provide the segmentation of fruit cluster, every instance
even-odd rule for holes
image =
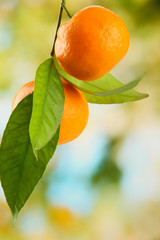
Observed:
[[[97,6],[91,6],[82,10],[67,22],[61,25],[58,31],[58,34],[55,45],[55,55],[58,61],[58,62],[65,72],[74,77],[80,80],[87,81],[91,81],[96,80],[102,77],[106,74],[124,57],[128,50],[129,46],[129,34],[125,24],[121,18],[111,11],[103,7]],[[88,118],[88,107],[87,102],[82,92],[72,86],[68,83],[62,80],[65,96],[64,110],[61,123],[59,144],[64,144],[78,137],[85,128]],[[22,99],[34,91],[34,82],[29,82],[20,89],[14,99],[12,111]]]
[[[0,148],[0,173],[2,186],[9,206],[15,219],[43,174],[49,161],[53,156],[58,144],[64,144],[73,140],[81,134],[87,123],[89,114],[88,103],[105,104],[121,103],[139,100],[149,96],[138,92],[133,89],[140,81],[141,77],[124,85],[108,72],[124,57],[127,52],[129,45],[129,34],[126,26],[122,19],[114,13],[109,10],[99,6],[90,6],[80,11],[67,22],[60,26],[58,25],[52,53],[52,57],[40,65],[37,71],[35,81],[30,82],[21,87],[13,100],[12,113],[4,132]],[[61,4],[61,11],[63,7]]]

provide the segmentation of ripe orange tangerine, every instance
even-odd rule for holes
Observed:
[[[34,81],[30,81],[32,82],[29,82],[23,85],[18,91],[13,100],[12,105],[12,111],[15,109],[19,102],[23,100],[23,98],[24,98],[28,95],[32,93],[34,90]]]
[[[89,81],[95,80],[103,76],[111,70],[126,54],[128,50],[130,40],[128,31],[126,26],[124,22],[121,18],[111,11],[103,7],[99,6],[91,6],[82,10],[76,14],[68,21],[60,26],[58,33],[57,39],[55,45],[55,54],[58,61],[61,67],[69,74],[80,80]]]
[[[89,112],[88,105],[87,101],[82,92],[74,87],[73,86],[62,79],[62,85],[63,83],[65,97],[64,110],[60,126],[60,135],[58,143],[58,145],[67,143],[75,139],[82,133],[86,126],[88,120]],[[31,81],[21,87],[17,93],[13,101],[12,107],[12,111],[15,109],[19,102],[29,94],[31,94],[34,90],[34,81]]]

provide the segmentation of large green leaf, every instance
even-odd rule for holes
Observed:
[[[55,65],[61,77],[82,91],[83,91],[86,98],[88,102],[92,103],[105,104],[116,103],[120,103],[139,100],[147,97],[149,95],[140,93],[132,89],[133,88],[138,84],[143,77],[144,75],[126,84],[124,84],[119,81],[109,73],[97,80],[93,81],[82,81],[75,78],[66,73],[60,66],[57,61],[55,57],[54,59]]]
[[[31,94],[21,101],[16,108],[12,114],[5,129],[0,149],[0,169],[1,183],[9,206],[12,212],[13,216],[17,215],[25,203],[43,174],[48,162],[52,157],[56,148],[59,137],[59,128],[49,143],[42,149],[38,153],[38,161],[36,161],[35,155],[34,155],[29,135],[29,126],[32,110],[32,102],[33,96]]]
[[[53,59],[51,58],[46,61],[40,65],[37,71],[36,75],[34,95],[33,102],[33,110],[29,129],[31,141],[33,148],[34,152],[44,147],[51,139],[57,130],[60,124],[63,112],[64,102],[64,92],[62,83],[56,69],[54,65]]]

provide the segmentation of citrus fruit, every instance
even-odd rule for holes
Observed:
[[[65,98],[64,109],[62,118],[60,126],[60,135],[58,144],[64,144],[73,140],[79,136],[83,131],[86,126],[88,119],[89,113],[88,104],[82,92],[63,80],[62,81],[62,82],[64,89]],[[34,81],[32,81],[22,86],[17,93],[13,101],[12,107],[12,111],[13,111],[20,101],[28,95],[34,91]]]
[[[122,19],[117,15],[111,11],[103,7],[99,6],[91,6],[82,10],[73,16],[70,20],[65,23],[61,25],[58,31],[57,39],[55,45],[55,54],[58,61],[61,67],[69,74],[80,80],[89,81],[95,80],[103,76],[111,70],[126,54],[128,50],[130,40],[128,31],[126,26]]]
[[[64,87],[65,99],[64,110],[61,122],[59,144],[63,144],[73,140],[79,136],[84,129],[87,123],[89,114],[88,104],[87,101],[82,92],[63,80],[62,79],[63,87]]]
[[[22,101],[23,98],[30,94],[34,91],[34,81],[30,81],[32,82],[29,82],[23,85],[18,91],[13,100],[12,105],[12,111],[14,110],[20,101]]]

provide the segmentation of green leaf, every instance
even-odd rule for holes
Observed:
[[[109,73],[97,80],[93,81],[82,81],[75,78],[66,73],[60,66],[57,61],[55,57],[54,59],[56,68],[61,76],[63,78],[70,83],[82,91],[83,91],[86,98],[88,102],[92,103],[105,104],[116,103],[120,103],[139,100],[148,97],[148,96],[149,95],[140,93],[132,89],[133,88],[139,83],[142,78],[143,78],[144,74],[140,77],[126,84],[124,84],[119,81]]]
[[[64,91],[63,86],[58,73],[54,65],[53,59],[51,58],[46,61],[40,65],[37,71],[36,76],[34,93],[33,102],[33,110],[29,130],[31,141],[33,148],[34,152],[44,147],[51,139],[57,130],[60,124],[63,113],[64,101]]]
[[[49,143],[42,149],[38,153],[38,161],[36,161],[35,155],[34,155],[29,135],[29,126],[32,110],[32,102],[33,96],[31,94],[21,101],[16,108],[12,114],[5,129],[0,149],[0,169],[1,183],[9,206],[11,210],[14,218],[24,205],[36,185],[42,176],[49,161],[52,157],[56,148],[59,137],[59,128]]]

